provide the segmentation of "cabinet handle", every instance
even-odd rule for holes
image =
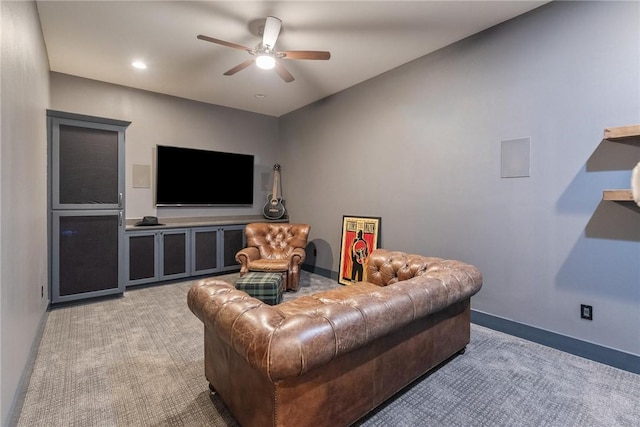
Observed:
[[[119,218],[119,226],[122,226],[123,222],[123,214],[121,210],[118,214]]]
[[[122,207],[123,198],[123,194],[120,192],[118,196],[118,207]]]

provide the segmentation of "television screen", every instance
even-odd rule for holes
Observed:
[[[161,206],[241,206],[253,204],[254,156],[252,155],[157,145],[156,180],[156,205]]]

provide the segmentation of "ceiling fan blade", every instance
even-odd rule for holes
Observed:
[[[213,38],[208,36],[202,35],[198,35],[197,38],[201,40],[207,41],[221,45],[237,49],[244,50],[250,53],[251,53],[252,49],[249,48],[241,45],[221,40]]]
[[[263,32],[263,40],[262,42],[263,46],[271,50],[273,50],[280,32],[282,24],[281,20],[276,17],[268,16],[266,19]]]
[[[278,53],[280,56],[282,53],[284,59],[294,59],[317,60],[328,60],[331,56],[330,52],[324,51],[283,51]]]
[[[230,76],[246,68],[255,62],[255,58],[250,58],[252,59],[247,60],[236,66],[225,72],[224,75]]]
[[[296,80],[294,78],[288,70],[278,62],[276,60],[275,66],[275,70],[278,74],[284,81],[288,83],[294,81],[292,80]]]

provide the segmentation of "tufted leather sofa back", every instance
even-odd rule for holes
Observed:
[[[447,261],[440,258],[405,253],[398,251],[390,251],[383,249],[375,249],[367,259],[367,263],[365,271],[365,281],[381,286],[385,286],[393,284],[399,281],[407,280],[424,274],[428,271],[433,272],[441,268],[443,262]]]
[[[480,290],[483,277],[477,268],[464,262],[378,249],[369,256],[367,270],[369,282],[362,282],[291,300],[275,306],[266,305],[221,280],[206,279],[193,286],[189,292],[188,302],[192,312],[251,365],[262,371],[273,381],[299,375],[407,325],[413,321],[430,315],[469,298]]]
[[[308,224],[270,223],[251,223],[246,226],[245,231],[248,247],[254,247],[258,248],[262,259],[287,259],[291,255],[295,248],[306,248],[310,227]]]

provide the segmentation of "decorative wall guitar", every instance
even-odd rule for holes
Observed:
[[[276,163],[274,166],[273,189],[271,194],[267,197],[267,201],[263,209],[263,213],[266,218],[273,220],[282,218],[285,214],[286,210],[284,206],[283,200],[279,193],[281,193],[280,182],[280,165]]]

